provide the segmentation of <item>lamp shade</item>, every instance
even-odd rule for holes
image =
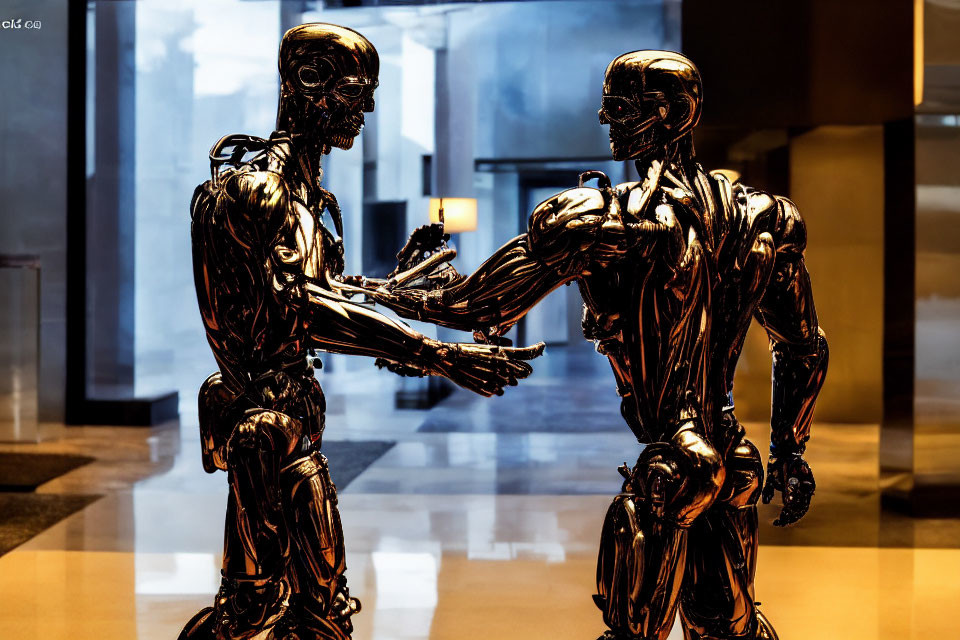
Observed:
[[[444,214],[444,228],[447,233],[457,233],[476,230],[477,226],[477,200],[473,198],[430,198],[429,217],[431,223],[436,223],[440,221],[439,211],[442,203]]]

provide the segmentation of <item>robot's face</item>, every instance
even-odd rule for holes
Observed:
[[[280,74],[284,96],[295,101],[300,113],[291,114],[293,133],[304,134],[321,141],[327,146],[349,149],[364,124],[364,112],[372,112],[374,108],[374,91],[378,84],[379,58],[374,46],[361,35],[349,29],[333,25],[316,23],[297,26],[285,34],[280,49]]]
[[[699,120],[701,100],[701,86],[699,72],[689,60],[679,54],[663,51],[639,51],[619,56],[608,66],[605,77],[601,107],[598,113],[601,124],[608,125],[611,151],[615,160],[639,159],[666,147],[691,130]]]

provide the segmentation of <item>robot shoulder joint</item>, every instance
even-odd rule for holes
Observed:
[[[571,233],[589,230],[601,224],[610,205],[602,190],[581,187],[564,191],[542,202],[535,208],[530,217],[528,231],[531,246],[550,244]]]
[[[805,223],[795,204],[787,198],[779,196],[775,196],[778,211],[777,222],[773,236],[778,254],[793,254],[799,256],[803,254],[806,246],[807,236]]]

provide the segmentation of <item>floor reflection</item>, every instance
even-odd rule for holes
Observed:
[[[423,429],[433,412],[393,410],[391,377],[347,368],[323,381],[335,410],[328,421],[328,437],[335,439],[389,439],[398,443],[341,492],[340,505],[347,544],[349,585],[365,606],[356,619],[356,639],[542,638],[593,640],[603,627],[592,601],[597,543],[602,516],[619,484],[616,465],[634,459],[640,449],[626,428],[553,429],[548,410],[525,431],[500,427],[506,409],[529,398],[546,398],[573,377],[594,385],[607,372],[576,361],[585,355],[574,353],[548,360],[531,382],[487,403],[454,397],[450,405],[485,414],[466,431]],[[16,449],[86,453],[99,459],[41,487],[46,492],[106,494],[103,498],[0,559],[0,637],[15,638],[173,639],[189,615],[209,603],[217,587],[226,489],[224,474],[208,475],[202,471],[194,417],[186,415],[183,424],[154,429],[58,428],[41,444]],[[783,638],[915,638],[956,637],[953,623],[944,615],[960,597],[960,520],[912,520],[880,511],[877,495],[877,426],[817,424],[809,454],[819,482],[813,510],[799,528],[772,529],[773,507],[764,507],[757,595]],[[372,384],[380,395],[377,402],[359,402],[360,393]],[[766,445],[761,425],[747,425],[761,450]]]

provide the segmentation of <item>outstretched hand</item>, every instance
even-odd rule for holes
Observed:
[[[533,370],[528,361],[543,354],[544,344],[538,343],[532,346],[517,348],[482,344],[456,343],[442,345],[438,353],[439,358],[436,366],[439,373],[462,387],[485,396],[502,395],[505,385],[515,386],[519,380],[528,376]]]
[[[807,512],[816,489],[816,485],[812,471],[806,461],[800,455],[789,455],[780,459],[772,457],[768,460],[766,481],[762,493],[762,500],[764,504],[770,503],[777,491],[781,493],[783,505],[780,515],[773,522],[774,526],[784,527],[799,521]]]
[[[517,382],[532,373],[532,368],[528,361],[542,355],[544,343],[538,343],[529,347],[516,348],[482,344],[462,343],[436,343],[425,367],[410,363],[398,363],[378,358],[377,364],[401,375],[440,375],[469,390],[485,396],[502,395],[505,385],[515,386]]]

